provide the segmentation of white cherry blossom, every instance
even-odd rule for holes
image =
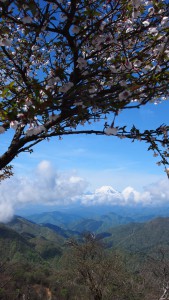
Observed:
[[[167,100],[169,96],[168,82],[169,56],[168,44],[169,40],[168,35],[169,18],[167,5],[166,1],[123,0],[115,1],[87,1],[87,7],[84,6],[84,1],[69,1],[61,0],[56,2],[34,0],[31,5],[28,1],[22,3],[15,1],[9,1],[7,9],[1,9],[0,32],[1,59],[0,80],[1,84],[0,93],[0,133],[6,133],[10,127],[18,131],[12,133],[19,139],[14,141],[20,146],[20,140],[24,141],[22,149],[27,145],[28,136],[32,136],[31,141],[40,141],[49,136],[61,136],[68,133],[82,132],[78,128],[87,121],[88,125],[86,132],[113,135],[122,138],[146,140],[153,152],[158,153],[162,164],[166,164],[168,160],[168,135],[164,134],[163,129],[154,128],[147,133],[132,129],[128,129],[124,123],[119,127],[104,125],[100,122],[106,116],[118,120],[118,112],[131,108],[134,114],[134,109],[150,103],[156,104]],[[101,127],[100,131],[88,129],[90,124],[98,121],[105,130]],[[14,153],[9,157],[15,157],[18,153],[12,143]],[[0,156],[0,169],[3,162]]]
[[[129,97],[131,93],[127,90],[125,90],[119,94],[119,100],[121,101],[125,100]]]
[[[7,38],[2,38],[4,39],[0,39],[0,46],[5,46],[10,47],[12,44],[12,40]]]
[[[108,135],[117,135],[118,131],[118,128],[114,127],[107,127],[105,130],[105,134]]]
[[[19,124],[19,122],[15,120],[13,121],[11,121],[10,124],[10,128],[14,129],[15,130],[16,130]]]

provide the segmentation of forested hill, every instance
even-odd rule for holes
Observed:
[[[11,222],[5,225],[0,224],[0,299],[4,300],[9,299],[19,299],[20,295],[26,295],[28,300],[31,295],[31,300],[49,300],[46,295],[52,293],[52,300],[61,300],[72,299],[85,300],[92,299],[87,275],[94,276],[95,284],[102,283],[101,289],[110,292],[102,299],[110,300],[113,294],[118,300],[128,299],[130,300],[135,299],[139,300],[154,299],[162,294],[163,272],[164,268],[168,268],[169,264],[168,249],[169,251],[169,218],[157,218],[144,223],[134,223],[124,224],[110,228],[106,231],[90,235],[89,233],[85,235],[77,231],[63,229],[58,226],[49,223],[43,225],[37,224],[21,217],[15,217]],[[105,274],[107,279],[102,278],[102,274]],[[124,285],[120,284],[124,281]]]
[[[99,230],[94,225],[101,221],[89,219],[77,222],[75,227],[77,231],[73,230],[64,229],[58,226],[48,223],[40,225],[20,217],[15,217],[11,222],[6,225],[13,230],[7,229],[4,225],[3,228],[6,228],[7,235],[12,234],[17,237],[33,246],[38,253],[44,257],[50,256],[53,257],[57,254],[61,254],[64,247],[65,241],[73,237],[79,239],[83,232],[92,232],[100,239],[104,241],[108,248],[118,248],[133,252],[142,252],[146,253],[152,251],[156,248],[161,246],[166,247],[169,245],[169,218],[164,218],[160,217],[144,223],[133,223],[135,222],[120,225],[111,227],[112,220],[109,220],[103,228],[103,231]],[[95,230],[89,230],[90,228],[89,224],[92,224],[91,229]],[[105,221],[105,217],[103,217],[103,222]],[[82,227],[83,224],[88,225]],[[0,237],[2,239],[5,234]]]
[[[36,262],[41,261],[41,258],[37,251],[36,253],[33,246],[29,241],[29,240],[24,238],[24,237],[14,230],[2,224],[0,224],[0,254],[1,262],[8,260],[16,261],[20,260],[25,261],[29,260],[36,261]]]
[[[12,221],[7,224],[7,226],[11,228],[20,234],[21,238],[22,237],[29,242],[29,243],[37,253],[39,253],[42,258],[52,258],[62,253],[62,249],[64,242],[64,238],[53,230],[47,227],[39,225],[21,217],[14,217]]]
[[[169,247],[169,218],[164,218],[161,217],[154,219],[145,223],[135,223],[124,225],[108,230],[109,234],[110,234],[108,238],[106,238],[106,242],[107,242],[109,247],[113,247],[118,248],[132,252],[142,253],[146,254],[157,250],[157,248],[164,247]]]

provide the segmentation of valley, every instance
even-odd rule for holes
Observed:
[[[0,233],[1,281],[0,295],[2,300],[10,299],[10,289],[15,295],[15,299],[19,299],[20,295],[25,295],[27,300],[30,293],[32,298],[38,300],[40,299],[48,300],[47,291],[49,292],[51,299],[82,299],[93,299],[94,292],[91,288],[91,283],[88,277],[90,275],[95,286],[102,294],[102,299],[112,299],[110,295],[114,295],[121,300],[128,295],[126,299],[146,299],[147,295],[152,295],[158,300],[163,288],[164,276],[162,266],[168,269],[169,263],[169,217],[159,216],[154,218],[146,216],[149,220],[145,222],[140,222],[140,215],[131,217],[130,215],[122,216],[114,212],[109,212],[92,217],[92,213],[88,218],[84,215],[54,211],[27,217],[15,216],[8,224],[0,224]],[[115,281],[114,285],[119,287],[121,279],[125,283],[119,295],[119,288],[113,288],[112,282],[107,279],[113,277]],[[130,289],[131,282],[133,282],[134,288]],[[158,274],[154,277],[154,268]],[[97,285],[102,280],[102,286]],[[106,279],[102,278],[105,273]],[[44,296],[38,296],[44,294]]]

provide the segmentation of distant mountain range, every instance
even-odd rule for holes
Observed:
[[[0,224],[0,249],[1,287],[5,284],[6,290],[0,290],[0,300],[3,293],[14,291],[16,295],[20,292],[21,286],[24,294],[31,291],[34,292],[34,288],[38,287],[38,291],[47,291],[49,286],[56,295],[56,299],[62,299],[63,294],[67,296],[65,287],[65,283],[69,275],[74,279],[73,263],[77,260],[72,261],[73,253],[79,255],[74,249],[88,249],[86,243],[81,247],[80,242],[84,241],[83,232],[89,231],[94,232],[92,236],[96,237],[96,245],[98,245],[97,240],[101,242],[105,249],[103,250],[106,255],[113,255],[113,250],[117,250],[117,256],[120,261],[120,264],[124,262],[125,266],[133,275],[137,282],[145,267],[151,267],[151,262],[155,262],[155,267],[161,266],[161,253],[168,261],[169,255],[169,217],[158,217],[151,219],[155,212],[149,210],[142,212],[135,209],[135,215],[132,210],[128,209],[124,215],[123,207],[120,214],[118,208],[114,212],[103,210],[99,215],[98,210],[92,212],[88,208],[82,213],[76,211],[76,213],[67,211],[44,213],[40,215],[35,215],[31,217],[34,221],[29,220],[20,216],[15,216],[12,221],[7,224]],[[13,293],[8,299],[16,299]],[[36,294],[34,298],[29,295],[32,299],[39,299]],[[145,217],[149,221],[141,222]],[[79,247],[73,249],[72,244]],[[140,280],[142,289],[142,281],[144,278]],[[73,243],[72,238],[77,242]],[[152,299],[151,295],[150,297],[145,299]],[[149,272],[147,278],[149,281]],[[12,288],[15,283],[15,289]],[[151,287],[152,281],[149,282]],[[150,261],[150,265],[146,264]],[[73,289],[71,284],[70,289]]]
[[[118,206],[110,207],[104,206],[106,207],[91,207],[77,208],[73,210],[67,210],[48,212],[32,215],[27,217],[29,220],[39,224],[52,224],[62,228],[62,229],[75,231],[77,232],[92,231],[90,232],[100,233],[106,231],[110,228],[119,226],[120,225],[124,225],[130,223],[136,223],[145,222],[161,216],[164,217],[169,217],[169,207],[162,208],[158,208],[146,207],[148,208],[140,207],[124,207]]]
[[[67,212],[63,212],[53,211],[55,212],[50,212],[34,215],[28,217],[29,220],[35,222],[39,224],[51,224],[62,228],[62,229],[75,231],[78,232],[82,232],[89,231],[99,233],[104,231],[111,227],[115,227],[120,225],[130,223],[135,221],[132,218],[128,217],[123,217],[117,214],[112,212],[104,215],[99,216],[97,215],[92,217],[92,216],[88,218],[83,216],[72,214],[68,214]]]
[[[18,251],[26,257],[32,255],[33,259],[50,259],[61,255],[64,250],[66,241],[72,237],[80,239],[82,230],[95,232],[97,238],[103,240],[106,247],[125,250],[132,253],[141,253],[144,255],[152,252],[161,247],[169,249],[169,217],[165,218],[159,217],[147,222],[142,223],[128,222],[131,220],[122,218],[111,212],[109,215],[105,215],[99,220],[88,219],[84,220],[79,219],[79,223],[77,222],[73,229],[65,229],[50,223],[38,224],[21,217],[15,217],[11,222],[6,225],[0,224],[0,256],[8,255],[7,256],[16,255]],[[57,215],[56,211],[53,215]]]
[[[70,211],[66,210],[49,212],[33,215],[26,218],[15,216],[12,221],[5,225],[0,223],[0,257],[11,257],[14,259],[30,258],[34,261],[42,259],[52,259],[62,254],[65,248],[65,242],[72,237],[80,239],[84,232],[91,232],[95,234],[98,239],[102,239],[108,248],[119,248],[130,252],[149,253],[159,247],[165,247],[169,248],[169,217],[165,217],[169,214],[169,208],[142,208],[137,207],[133,208],[121,207],[115,206],[112,211],[107,207],[101,210],[101,207],[93,208],[94,207],[79,208],[74,211]]]

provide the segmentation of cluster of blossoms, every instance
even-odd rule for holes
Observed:
[[[126,1],[86,0],[68,1],[64,0],[48,1],[29,0],[22,4],[17,0],[12,1],[0,0],[0,43],[1,49],[0,76],[0,134],[11,128],[17,132],[17,138],[25,138],[25,143],[30,140],[37,139],[41,140],[46,136],[62,135],[76,130],[85,123],[102,119],[105,114],[116,115],[123,109],[133,109],[149,103],[156,103],[167,100],[169,92],[168,84],[169,52],[168,48],[169,42],[169,6],[168,1],[154,1],[134,0]],[[157,146],[152,145],[151,132],[147,135],[121,129],[113,123],[111,126],[106,125],[100,132],[109,135],[114,135],[121,138],[141,139],[149,142],[154,152]],[[168,137],[164,136],[163,132],[156,130],[152,137],[157,140],[157,144],[168,147]],[[167,156],[168,150],[159,153],[163,158],[163,164]]]

